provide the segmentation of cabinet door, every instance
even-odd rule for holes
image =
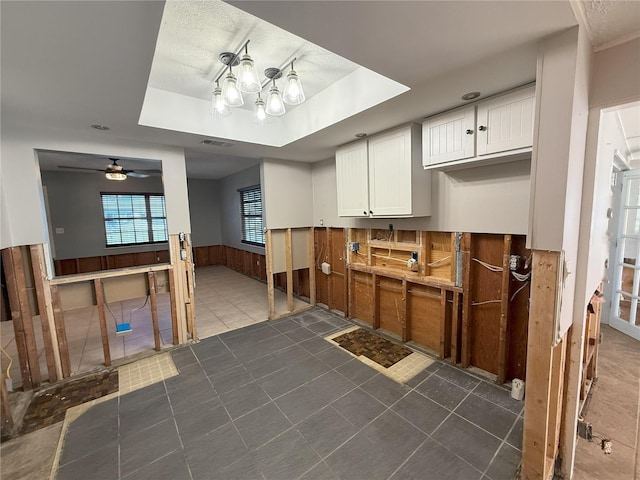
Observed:
[[[412,198],[412,172],[411,163],[412,159],[411,128],[408,127],[385,134],[373,137],[369,141],[369,158],[370,212],[372,216],[380,216],[384,217],[410,215],[412,214],[411,202]]]
[[[534,86],[479,103],[478,104],[477,129],[477,151],[478,155],[490,154],[510,150],[532,146],[533,136],[533,127],[535,108],[535,90]]]
[[[430,118],[423,122],[423,131],[422,135],[423,147],[423,165],[427,166],[471,157],[475,156],[475,106],[470,106],[464,109]]]
[[[336,158],[337,196],[338,216],[363,217],[369,215],[369,197],[368,174],[367,143],[366,140],[347,145],[336,150]]]

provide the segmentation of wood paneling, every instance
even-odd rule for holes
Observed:
[[[518,281],[510,274],[509,293],[510,304],[509,309],[509,317],[507,329],[507,343],[508,347],[507,370],[507,381],[516,378],[526,380],[527,339],[528,335],[530,283],[516,294],[516,291],[522,287],[523,283]],[[514,236],[512,238],[512,254],[519,255],[523,264],[530,257],[531,253],[525,246],[526,238],[523,236]],[[522,268],[518,271],[524,273],[531,270]]]
[[[379,324],[380,328],[393,333],[401,337],[402,335],[404,319],[402,296],[402,282],[398,280],[379,276],[377,301],[379,306]]]
[[[438,352],[440,348],[440,338],[442,325],[441,312],[441,296],[440,289],[417,284],[409,284],[408,295],[407,299],[408,305],[408,322],[410,326],[410,330],[409,339],[434,351]]]
[[[373,326],[374,304],[372,275],[361,272],[353,271],[351,275],[352,283],[351,291],[353,296],[350,300],[350,309],[351,316],[367,323]]]
[[[60,276],[83,273],[87,273],[119,268],[128,268],[138,266],[151,265],[170,262],[170,257],[168,249],[152,251],[122,254],[54,260],[55,275]]]

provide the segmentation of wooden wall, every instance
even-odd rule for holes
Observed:
[[[169,249],[162,250],[132,253],[89,257],[57,260],[54,260],[54,267],[56,276],[93,272],[105,270],[166,263],[170,262]]]

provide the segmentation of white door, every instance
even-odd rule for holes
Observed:
[[[367,141],[363,140],[340,148],[336,152],[337,199],[338,213],[339,216],[353,217],[360,217],[369,216],[369,193],[368,172]]]
[[[640,341],[640,261],[640,169],[622,173],[622,196],[619,209],[619,224],[616,242],[615,271],[611,306],[610,325]]]
[[[535,110],[535,87],[529,87],[509,94],[478,103],[477,118],[477,154],[482,155],[517,149],[532,146],[533,138],[533,125]]]
[[[473,157],[475,153],[475,105],[463,109],[430,118],[423,122],[422,130],[423,152],[423,165],[427,166],[457,160]]]
[[[407,127],[402,129],[373,137],[369,140],[369,173],[370,195],[370,215],[375,216],[387,217],[392,216],[403,216],[412,214],[411,202],[412,196],[412,160],[411,127]]]

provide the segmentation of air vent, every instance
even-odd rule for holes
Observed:
[[[202,144],[220,147],[225,147],[227,148],[233,146],[233,144],[229,142],[228,142],[219,141],[217,140],[206,139],[201,141],[201,145]]]

